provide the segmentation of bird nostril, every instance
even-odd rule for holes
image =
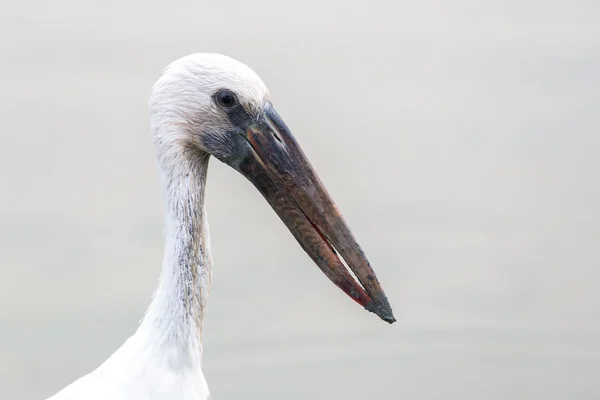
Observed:
[[[283,144],[283,141],[282,140],[277,133],[273,132],[272,134],[275,139],[282,144]]]

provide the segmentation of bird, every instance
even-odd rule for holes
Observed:
[[[344,218],[293,135],[273,105],[266,85],[249,66],[230,57],[214,53],[194,53],[176,60],[167,66],[153,86],[148,103],[152,138],[161,177],[164,205],[164,254],[158,285],[143,318],[134,334],[102,364],[46,400],[210,400],[211,396],[201,367],[203,320],[211,283],[212,257],[210,248],[209,229],[204,202],[208,163],[211,156],[236,170],[255,186],[313,261],[331,281],[356,302],[388,323],[395,322],[391,306],[379,281]]]

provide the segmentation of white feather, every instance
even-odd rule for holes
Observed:
[[[173,62],[154,85],[149,103],[151,128],[165,194],[165,252],[159,284],[148,310],[137,331],[111,356],[97,369],[79,379],[48,400],[209,400],[209,391],[201,368],[202,348],[202,322],[210,287],[212,261],[210,253],[208,225],[204,208],[204,192],[209,155],[203,152],[199,138],[203,133],[225,131],[229,123],[215,106],[211,96],[216,90],[225,88],[234,91],[243,104],[258,111],[268,98],[268,91],[265,85],[249,67],[223,55],[213,54],[194,54]],[[190,144],[200,151],[189,152]]]

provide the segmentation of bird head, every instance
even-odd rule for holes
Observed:
[[[258,189],[306,252],[330,280],[364,308],[376,314],[383,320],[390,323],[395,321],[390,304],[370,264],[339,210],[288,127],[272,105],[266,84],[247,66],[231,58],[216,54],[194,54],[173,62],[155,84],[149,103],[153,138],[161,167],[168,170],[176,170],[182,166],[184,161],[211,155],[241,173]]]

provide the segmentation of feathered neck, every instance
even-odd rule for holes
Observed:
[[[211,280],[211,263],[206,215],[204,208],[204,195],[209,156],[198,152],[188,152],[178,158],[176,165],[161,163],[162,177],[165,199],[165,252],[158,287],[138,332],[151,336],[149,341],[158,346],[166,346],[190,355],[196,360],[200,360],[202,349],[201,345],[203,317]]]

